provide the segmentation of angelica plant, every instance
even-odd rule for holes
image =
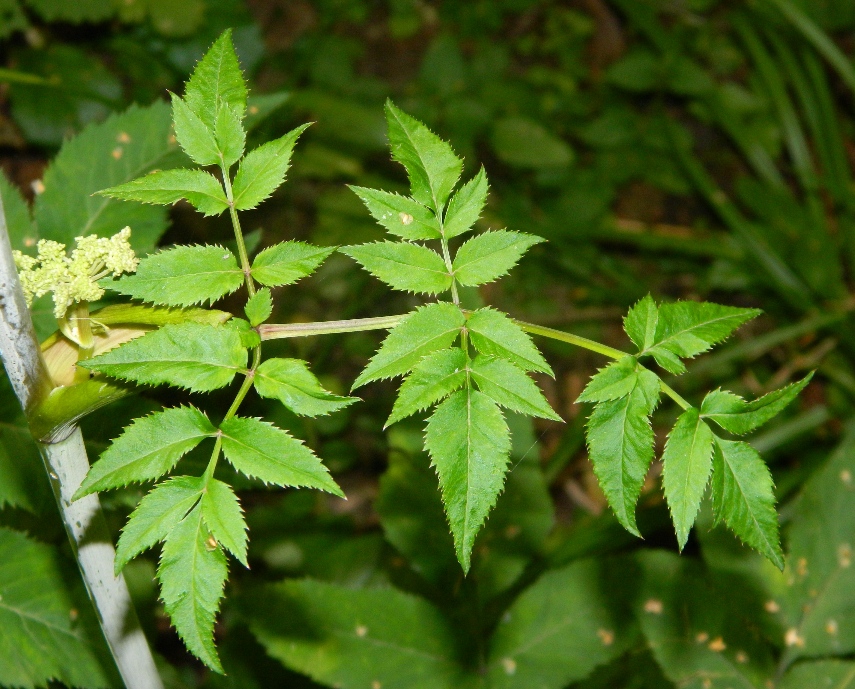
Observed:
[[[717,435],[712,425],[737,436],[758,428],[794,399],[808,379],[749,403],[726,391],[711,392],[697,408],[673,391],[648,364],[682,375],[686,361],[708,350],[759,313],[755,310],[690,302],[658,305],[648,296],[630,310],[624,326],[637,351],[630,354],[575,335],[519,321],[489,306],[472,311],[462,307],[459,287],[477,287],[505,276],[541,237],[510,230],[475,231],[489,192],[484,169],[460,185],[463,162],[446,142],[390,102],[385,107],[393,158],[405,168],[410,184],[409,196],[360,187],[351,188],[392,239],[339,249],[392,288],[424,296],[426,302],[408,314],[322,323],[270,324],[274,289],[312,274],[335,249],[293,241],[272,245],[250,260],[238,213],[258,206],[283,183],[295,145],[306,125],[246,153],[246,85],[227,31],[198,64],[182,96],[171,95],[175,138],[196,168],[163,169],[101,192],[111,198],[168,206],[183,198],[205,215],[230,214],[238,255],[221,245],[179,246],[146,256],[132,273],[129,264],[90,259],[85,279],[102,278],[97,285],[148,305],[126,307],[147,313],[148,331],[92,357],[73,330],[62,333],[81,347],[79,366],[96,375],[138,385],[168,385],[201,394],[242,380],[224,417],[212,420],[198,405],[176,406],[133,421],[94,464],[75,496],[153,481],[123,529],[117,545],[116,571],[142,552],[163,542],[157,574],[166,611],[189,650],[215,671],[222,672],[213,634],[231,557],[246,566],[249,536],[238,496],[217,470],[223,457],[245,476],[272,485],[320,489],[343,498],[343,493],[313,450],[270,422],[239,415],[242,403],[251,392],[279,401],[298,416],[329,415],[357,400],[325,391],[304,360],[262,357],[264,340],[385,328],[391,331],[354,383],[354,389],[381,379],[403,378],[386,425],[430,409],[423,440],[435,470],[457,558],[465,573],[470,569],[474,542],[505,483],[511,446],[505,410],[545,419],[561,420],[529,374],[553,372],[531,336],[553,338],[592,350],[615,360],[591,379],[578,401],[593,404],[587,435],[590,459],[612,509],[626,529],[639,535],[634,510],[655,451],[650,419],[664,393],[683,409],[663,451],[664,491],[682,549],[705,493],[710,492],[716,517],[781,568],[782,562],[771,477],[765,463],[749,444]],[[200,476],[174,473],[182,457],[204,442],[211,446],[210,460]],[[246,318],[197,308],[244,288]],[[53,258],[20,260],[23,272],[38,270],[33,260],[63,262]],[[85,304],[96,291],[71,292],[68,297]],[[130,273],[113,280],[104,271]]]

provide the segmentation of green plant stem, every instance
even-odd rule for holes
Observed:
[[[393,316],[320,322],[285,324],[266,324],[259,326],[258,331],[262,340],[280,339],[327,334],[355,332],[394,328],[406,315]],[[513,319],[515,323],[526,332],[571,344],[603,355],[613,359],[619,359],[629,354],[622,351],[583,337],[562,331]],[[685,411],[693,406],[667,384],[660,380],[662,392],[668,396]]]
[[[250,297],[254,296],[256,292],[254,281],[251,274],[251,266],[242,231],[236,209],[234,203],[233,192],[228,170],[224,164],[221,167],[224,186],[229,207],[230,216],[236,241],[242,270],[245,276],[245,283]]]
[[[250,298],[257,293],[251,271],[251,266],[243,235],[242,230],[234,203],[233,192],[229,176],[228,168],[222,163],[221,169],[228,202],[231,220],[238,250],[241,267],[244,273],[247,291]],[[252,349],[252,363],[231,405],[222,420],[226,421],[234,417],[253,384],[255,372],[261,361],[261,344]],[[218,435],[212,455],[204,475],[206,485],[213,476],[219,457],[222,444],[222,436]]]

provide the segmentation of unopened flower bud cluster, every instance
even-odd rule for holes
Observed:
[[[131,229],[127,227],[109,238],[101,238],[96,235],[76,238],[76,247],[68,257],[65,245],[51,240],[40,240],[37,245],[37,257],[32,257],[15,250],[14,257],[27,303],[31,304],[34,299],[52,292],[55,307],[54,313],[57,318],[62,318],[73,303],[96,301],[103,296],[105,290],[98,286],[97,281],[110,275],[114,277],[136,271],[139,261],[129,243]]]

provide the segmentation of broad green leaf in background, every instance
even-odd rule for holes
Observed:
[[[333,394],[324,389],[305,361],[294,359],[273,358],[265,361],[258,367],[253,381],[259,396],[278,399],[295,414],[311,417],[325,415],[339,410],[355,402],[358,398],[346,397]]]
[[[276,244],[261,251],[254,259],[251,270],[253,277],[262,284],[273,287],[291,284],[313,273],[324,260],[334,251],[336,247],[319,247],[296,241],[290,241]]]
[[[198,165],[209,166],[219,163],[219,152],[217,142],[212,131],[187,104],[184,100],[175,94],[171,94],[172,106],[172,116],[177,141],[186,154]]]
[[[436,239],[441,237],[438,221],[434,213],[423,205],[409,198],[393,193],[351,185],[349,188],[360,198],[373,217],[392,234],[408,240]]]
[[[230,328],[192,323],[185,323],[165,326],[108,352],[80,363],[88,369],[121,379],[149,385],[167,384],[199,392],[209,391],[228,385],[238,372],[245,369],[247,362],[247,354],[236,331]]]
[[[215,434],[216,430],[205,415],[193,407],[177,407],[137,419],[116,439],[91,468],[81,486],[75,494],[76,499],[92,493],[158,478],[173,469],[181,457],[198,445],[202,440]]]
[[[573,162],[575,155],[571,147],[562,139],[549,132],[540,124],[526,117],[513,116],[504,118],[496,122],[493,130],[492,141],[493,148],[500,159],[511,166],[534,169],[566,167]]]
[[[635,357],[626,356],[618,360],[610,363],[591,378],[580,396],[575,401],[580,402],[602,402],[616,400],[629,395],[636,385],[636,373],[639,367]]]
[[[265,586],[247,595],[241,606],[251,630],[270,656],[326,685],[350,689],[400,686],[409,689],[463,689],[465,677],[458,662],[453,627],[433,605],[419,598],[393,589],[355,589],[309,580],[292,580]]]
[[[180,161],[177,144],[171,140],[171,124],[170,108],[165,102],[159,101],[147,107],[132,106],[123,113],[112,115],[102,123],[90,125],[79,134],[66,142],[43,175],[44,192],[35,197],[34,214],[40,237],[71,245],[75,237],[88,235],[111,236],[120,228],[127,226],[132,228],[131,244],[141,254],[151,250],[167,226],[167,213],[165,209],[114,200],[106,196],[92,195],[101,190],[128,182],[155,169],[165,170]]]
[[[243,565],[248,567],[246,558],[247,552],[247,528],[243,515],[243,511],[233,489],[227,484],[212,478],[205,487],[200,503],[202,518],[214,539],[240,561]]]
[[[572,682],[586,678],[595,668],[615,659],[636,643],[638,632],[632,621],[628,604],[626,562],[582,560],[560,569],[549,571],[521,594],[502,617],[490,642],[487,669],[489,686],[499,689],[520,689],[525,688],[560,689]]]
[[[443,234],[447,240],[469,231],[480,217],[482,211],[486,201],[489,186],[484,168],[482,167],[476,176],[457,190],[449,202],[443,221]]]
[[[410,180],[412,197],[420,203],[430,208],[437,214],[441,213],[448,198],[461,173],[462,162],[454,153],[450,146],[430,131],[425,125],[398,109],[390,100],[386,102],[386,114],[389,138],[393,158],[406,168]]]
[[[246,132],[241,121],[241,116],[237,110],[225,103],[221,103],[218,110],[215,129],[215,137],[219,154],[222,158],[221,163],[228,169],[243,157],[246,140]]]
[[[216,121],[220,104],[224,103],[231,107],[242,117],[247,104],[247,90],[231,37],[231,30],[226,30],[207,51],[196,67],[186,86],[185,97],[186,103],[212,132],[216,130]]]
[[[553,371],[525,332],[503,313],[489,307],[484,307],[471,314],[465,323],[471,335],[472,342],[477,350],[486,355],[507,359],[526,371],[536,371],[553,375]]]
[[[658,307],[652,297],[648,294],[631,308],[624,320],[624,329],[640,352],[649,348],[654,344],[659,315]]]
[[[670,372],[677,374],[685,372],[685,366],[668,355],[673,355],[684,358],[692,358],[706,351],[729,336],[736,328],[760,314],[759,310],[724,306],[707,302],[684,301],[660,305],[654,338],[654,344],[643,351],[657,357],[662,353],[665,357],[656,361]],[[664,365],[662,361],[668,361],[670,365]]]
[[[8,181],[5,174],[0,170],[0,197],[2,201],[7,230],[12,248],[29,253],[34,253],[38,232],[32,220],[29,208],[19,189]]]
[[[142,259],[135,273],[123,277],[119,280],[102,283],[111,289],[136,299],[166,306],[189,306],[207,301],[212,303],[222,297],[235,291],[243,284],[244,276],[233,254],[227,249],[214,245],[200,246],[181,246],[154,254]]]
[[[245,313],[251,325],[255,327],[259,325],[268,319],[272,313],[273,308],[272,295],[269,288],[263,287],[256,292],[247,302],[245,309]]]
[[[687,541],[690,530],[695,520],[712,471],[713,435],[707,424],[700,418],[698,410],[693,408],[682,413],[669,435],[662,457],[663,467],[663,487],[677,535],[679,547],[682,551]]]
[[[703,418],[712,420],[728,432],[739,435],[743,435],[757,429],[775,416],[794,400],[810,381],[813,374],[810,374],[800,381],[774,391],[751,402],[747,402],[739,396],[725,390],[717,390],[707,394],[701,406],[701,414]]]
[[[679,686],[718,689],[774,686],[775,663],[772,646],[757,636],[755,624],[726,589],[718,588],[692,559],[664,551],[642,550],[636,556],[640,570],[633,579],[636,615],[650,648],[667,678]]]
[[[474,286],[491,282],[508,273],[530,247],[542,242],[542,238],[522,233],[500,230],[481,234],[465,242],[458,250],[453,262],[454,277],[463,285]]]
[[[643,369],[637,372],[634,385],[629,394],[622,398],[597,404],[589,419],[587,427],[587,439],[590,457],[595,473],[612,509],[623,526],[633,534],[640,536],[635,519],[635,508],[649,467],[654,457],[653,434],[649,417],[658,403],[660,384],[659,378],[652,372]]]
[[[532,379],[514,364],[505,360],[479,354],[471,364],[471,375],[481,391],[502,407],[527,415],[558,421],[563,420],[551,408],[543,394]]]
[[[853,689],[855,685],[855,663],[837,660],[823,660],[817,661],[800,663],[789,670],[778,686],[782,689],[817,689],[826,687],[830,689]]]
[[[311,487],[329,492],[340,497],[344,495],[320,460],[303,443],[272,424],[251,418],[233,417],[221,423],[223,453],[231,464],[240,472],[251,478],[257,478],[266,483],[282,486]]]
[[[817,657],[825,655],[848,655],[855,651],[855,609],[852,605],[852,592],[855,588],[855,567],[853,563],[853,534],[855,530],[855,427],[850,423],[845,430],[842,441],[823,467],[813,474],[792,506],[787,534],[789,550],[786,576],[791,585],[781,590],[775,600],[780,607],[783,627],[793,632],[782,663],[789,664],[803,657]]]
[[[373,275],[396,289],[418,293],[435,294],[451,289],[452,277],[441,256],[432,250],[420,245],[403,242],[377,242],[367,244],[347,246],[338,250],[354,259]]]
[[[380,478],[379,491],[375,505],[386,538],[407,560],[411,568],[432,584],[438,585],[459,579],[460,569],[455,557],[453,539],[447,525],[440,494],[436,489],[436,475],[430,464],[430,458],[424,450],[424,438],[420,430],[411,429],[404,425],[398,425],[386,432],[389,447],[388,468]]]
[[[498,406],[486,395],[467,386],[440,404],[428,422],[425,437],[425,446],[437,471],[444,504],[455,543],[458,560],[466,573],[470,569],[471,550],[477,533],[483,524],[503,485],[511,447],[508,427]]]
[[[385,424],[386,427],[419,411],[426,409],[461,387],[466,381],[467,356],[460,347],[436,351],[426,356],[414,367],[412,372],[401,385],[392,411]]]
[[[117,575],[131,559],[165,539],[172,530],[190,511],[202,497],[203,481],[202,477],[178,476],[169,479],[159,484],[142,498],[124,526],[116,548],[115,571]]]
[[[171,205],[184,198],[206,216],[217,215],[228,208],[228,202],[220,182],[210,173],[199,170],[176,169],[154,172],[129,182],[103,190],[100,194],[114,198],[152,204]]]
[[[768,468],[756,450],[745,442],[724,440],[716,437],[713,460],[712,496],[714,513],[717,521],[724,521],[739,537],[746,544],[756,549],[780,569],[785,566],[778,533],[778,516],[776,512],[772,478]]]
[[[457,338],[466,321],[465,317],[458,307],[446,302],[439,302],[418,308],[403,319],[389,334],[380,348],[353,384],[353,390],[373,380],[389,378],[407,373],[425,356],[437,350],[449,348]]]
[[[278,139],[266,143],[251,151],[241,162],[234,180],[233,195],[236,210],[246,210],[254,208],[272,194],[283,182],[290,164],[291,155],[297,140],[309,124],[298,127]]]
[[[61,573],[60,563],[53,548],[7,528],[0,528],[0,648],[0,685],[33,689],[56,682],[89,689],[111,686],[112,680],[99,661],[97,648],[104,642],[100,635],[89,638],[80,624],[73,622],[68,612],[76,607]]]
[[[93,22],[103,21],[110,18],[115,12],[115,4],[110,0],[83,0],[74,3],[60,2],[56,0],[26,0],[27,5],[34,9],[45,19],[49,21],[64,21],[72,23]]]
[[[218,544],[211,544],[211,535],[205,525],[201,506],[197,505],[171,530],[165,540],[157,574],[161,587],[161,597],[171,621],[187,648],[210,668],[219,673],[223,672],[213,639],[214,625],[228,572],[226,557]]]

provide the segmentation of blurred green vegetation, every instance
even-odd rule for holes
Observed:
[[[515,469],[475,549],[473,572],[464,580],[456,564],[432,473],[420,449],[421,421],[383,432],[393,388],[380,383],[364,390],[364,402],[324,419],[301,419],[256,397],[246,408],[290,430],[316,448],[348,495],[347,503],[310,493],[245,491],[252,571],[234,571],[219,636],[227,678],[209,676],[185,653],[155,599],[153,556],[126,571],[145,625],[171,686],[242,687],[477,687],[611,688],[848,686],[855,668],[855,583],[849,563],[854,534],[855,348],[851,335],[855,262],[855,189],[853,185],[855,6],[850,0],[313,0],[0,0],[0,167],[31,203],[40,195],[45,167],[65,139],[115,112],[177,93],[199,56],[229,26],[255,94],[288,94],[256,102],[254,140],[268,140],[307,120],[315,121],[296,150],[289,181],[271,202],[245,216],[261,246],[293,237],[328,246],[380,239],[381,232],[345,183],[403,191],[405,180],[387,154],[382,104],[387,97],[429,125],[466,157],[466,175],[485,165],[493,185],[482,226],[532,232],[546,238],[506,280],[464,296],[472,306],[486,301],[520,318],[626,347],[619,321],[629,306],[649,292],[659,300],[689,298],[762,308],[767,314],[670,384],[689,400],[719,385],[753,397],[819,369],[802,398],[753,443],[771,463],[779,497],[789,566],[780,576],[706,519],[680,560],[654,469],[638,515],[644,542],[624,532],[607,511],[584,452],[584,411],[573,400],[603,360],[554,342],[542,343],[558,377],[538,380],[565,423],[514,423]],[[0,442],[0,524],[55,546],[69,573],[69,547],[7,390]],[[274,322],[310,321],[402,313],[419,303],[389,290],[337,254],[312,278],[283,292]],[[328,390],[344,393],[380,339],[375,332],[270,344],[271,350],[308,359]],[[362,625],[392,640],[423,624],[425,638],[412,643],[467,674],[439,674],[423,686],[408,678],[394,650],[359,643]],[[135,415],[181,399],[155,391],[96,412],[82,424],[93,455]],[[161,244],[227,241],[232,231],[224,219],[203,220],[179,204]],[[117,531],[142,492],[131,489],[102,497]],[[524,645],[546,628],[565,628],[526,657]],[[0,626],[0,684],[15,684],[3,670],[12,665]],[[213,393],[211,405],[230,402],[229,393]],[[347,644],[324,644],[324,639],[349,635]],[[44,336],[54,329],[49,319],[39,318]],[[0,530],[0,546],[19,535]]]

